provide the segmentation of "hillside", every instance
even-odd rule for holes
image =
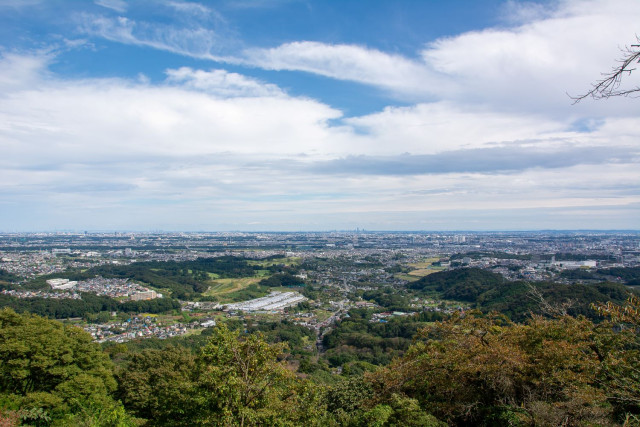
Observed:
[[[568,314],[575,315],[584,315],[590,318],[596,318],[597,314],[591,308],[591,304],[610,301],[620,304],[629,296],[630,288],[620,284],[606,282],[591,284],[566,284],[551,282],[539,282],[531,283],[519,281],[513,282],[505,280],[501,275],[477,268],[465,268],[434,273],[408,285],[410,289],[426,293],[437,293],[441,298],[471,303],[475,307],[484,311],[497,311],[506,315],[515,321],[523,321],[532,313],[541,313],[540,299],[531,288],[535,287],[549,305],[554,306],[566,305]]]

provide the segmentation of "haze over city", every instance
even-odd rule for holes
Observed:
[[[0,232],[76,230],[272,231],[325,230],[443,230],[640,229],[640,100],[632,97],[574,103],[571,97],[585,93],[621,56],[620,49],[638,42],[640,7],[638,0],[489,1],[371,1],[223,0],[215,2],[97,0],[93,1],[0,1]],[[640,83],[640,73],[631,73],[622,83],[631,87]]]

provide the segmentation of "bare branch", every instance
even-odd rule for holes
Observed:
[[[540,311],[545,315],[551,317],[562,317],[568,315],[569,310],[575,305],[575,300],[571,299],[568,299],[561,303],[557,303],[553,304],[548,302],[539,289],[534,284],[528,284],[529,289],[527,293],[528,298],[538,303]]]
[[[635,70],[634,63],[640,63],[640,45],[631,45],[621,49],[623,54],[621,59],[618,60],[618,65],[612,68],[611,72],[602,74],[603,78],[592,85],[592,89],[584,94],[577,96],[568,95],[573,99],[575,104],[588,97],[595,99],[606,99],[613,96],[630,96],[635,95],[640,96],[640,86],[636,86],[631,88],[621,88],[623,77],[630,75]],[[640,37],[636,36],[637,39],[640,43]]]

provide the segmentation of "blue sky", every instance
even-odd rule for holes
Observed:
[[[20,1],[0,0],[0,177],[0,231],[71,230],[331,230],[336,229],[411,230],[640,229],[640,101],[630,97],[573,104],[567,94],[580,94],[614,65],[622,47],[637,42],[640,3],[636,0],[487,1],[336,1],[254,0],[195,2],[173,0]],[[631,87],[640,82],[636,73],[622,83]]]

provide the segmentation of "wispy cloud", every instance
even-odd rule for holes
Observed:
[[[117,12],[122,13],[126,12],[128,8],[126,1],[122,0],[95,0],[95,3],[100,6],[113,10]]]
[[[305,41],[288,43],[274,48],[264,49],[249,49],[244,51],[242,62],[271,70],[294,70],[308,72],[343,80],[348,80],[371,85],[407,95],[412,93],[416,94],[428,95],[433,92],[433,88],[423,85],[424,82],[446,84],[443,80],[439,82],[437,74],[430,71],[425,65],[398,55],[392,55],[373,49],[360,46],[348,45],[332,45],[316,42]]]
[[[207,18],[213,14],[213,10],[199,3],[190,2],[172,1],[165,3],[169,6],[182,13],[197,17],[202,17]]]
[[[79,14],[77,18],[80,30],[87,35],[121,43],[149,47],[191,57],[216,61],[221,59],[216,53],[228,47],[226,39],[213,30],[202,27],[189,28],[155,23],[141,22],[124,17],[114,18],[88,14]]]

